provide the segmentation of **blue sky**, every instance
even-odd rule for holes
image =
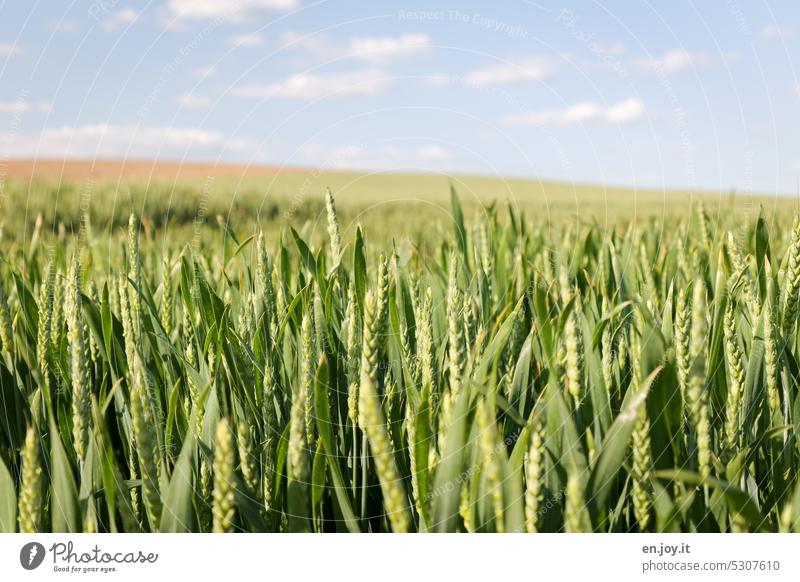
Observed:
[[[3,157],[146,158],[232,162],[358,170],[460,172],[655,187],[796,193],[800,162],[800,83],[795,63],[800,47],[800,7],[795,0],[727,0],[651,2],[551,2],[503,1],[357,2],[353,0],[187,0],[51,2],[40,1],[0,3],[0,153]]]

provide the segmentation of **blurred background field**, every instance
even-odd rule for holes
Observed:
[[[86,215],[94,237],[121,234],[132,211],[142,217],[146,236],[178,244],[200,234],[203,238],[223,225],[244,236],[262,229],[269,235],[292,225],[312,240],[325,234],[323,198],[326,187],[335,192],[345,237],[351,235],[358,224],[369,225],[375,239],[394,240],[407,237],[421,241],[451,227],[450,187],[456,188],[468,215],[493,209],[500,212],[508,205],[516,206],[530,220],[539,225],[552,221],[599,225],[604,228],[623,228],[632,221],[659,225],[664,218],[685,218],[691,215],[693,205],[702,200],[712,218],[754,221],[761,207],[768,218],[797,208],[795,198],[780,195],[640,189],[530,179],[436,174],[362,173],[254,166],[132,161],[20,161],[6,162],[2,194],[2,228],[5,241],[20,242],[29,240],[39,220],[39,236],[67,236],[78,233]]]

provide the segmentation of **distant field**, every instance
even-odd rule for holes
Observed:
[[[457,190],[468,213],[480,212],[485,206],[512,204],[537,222],[572,217],[580,223],[597,223],[606,228],[638,218],[650,218],[666,215],[689,216],[693,201],[702,199],[711,213],[742,213],[754,219],[761,205],[769,215],[793,204],[788,198],[761,196],[746,197],[722,193],[622,188],[542,180],[432,174],[399,174],[340,172],[261,166],[113,160],[35,161],[14,159],[0,167],[0,176],[5,176],[3,210],[4,230],[10,237],[25,237],[39,215],[52,231],[74,231],[87,211],[92,225],[99,230],[124,226],[131,211],[141,215],[147,227],[175,229],[187,225],[216,225],[220,218],[240,230],[252,230],[253,223],[312,228],[322,218],[324,189],[331,188],[336,195],[345,230],[365,221],[388,227],[379,229],[380,235],[418,234],[450,222],[450,186]]]

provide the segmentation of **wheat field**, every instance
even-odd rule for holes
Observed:
[[[0,272],[0,532],[687,532],[800,531],[798,313],[800,309],[800,222],[789,212],[715,213],[697,201],[670,212],[656,204],[649,216],[577,220],[499,203],[466,207],[454,189],[436,227],[419,217],[412,228],[390,214],[360,224],[355,211],[344,226],[332,192],[317,192],[313,201],[322,212],[319,224],[300,214],[297,229],[251,219],[240,228],[230,212],[213,225],[159,231],[158,208],[146,216],[129,215],[126,234],[107,216],[99,233],[74,203],[71,227],[51,230],[46,207],[30,210],[3,239]],[[18,225],[41,213],[32,228]],[[394,225],[408,236],[392,238]]]

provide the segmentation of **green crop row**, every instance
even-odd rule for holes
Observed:
[[[451,195],[452,230],[393,244],[368,244],[369,227],[343,239],[331,192],[325,199],[328,237],[318,245],[294,231],[244,237],[223,223],[227,243],[140,239],[140,221],[131,215],[127,240],[93,238],[91,230],[22,245],[6,242],[0,276],[0,531],[245,531],[456,532],[800,531],[799,431],[800,222],[711,218],[698,203],[690,216],[627,223],[610,230],[488,206],[474,224],[467,224],[457,195]]]

